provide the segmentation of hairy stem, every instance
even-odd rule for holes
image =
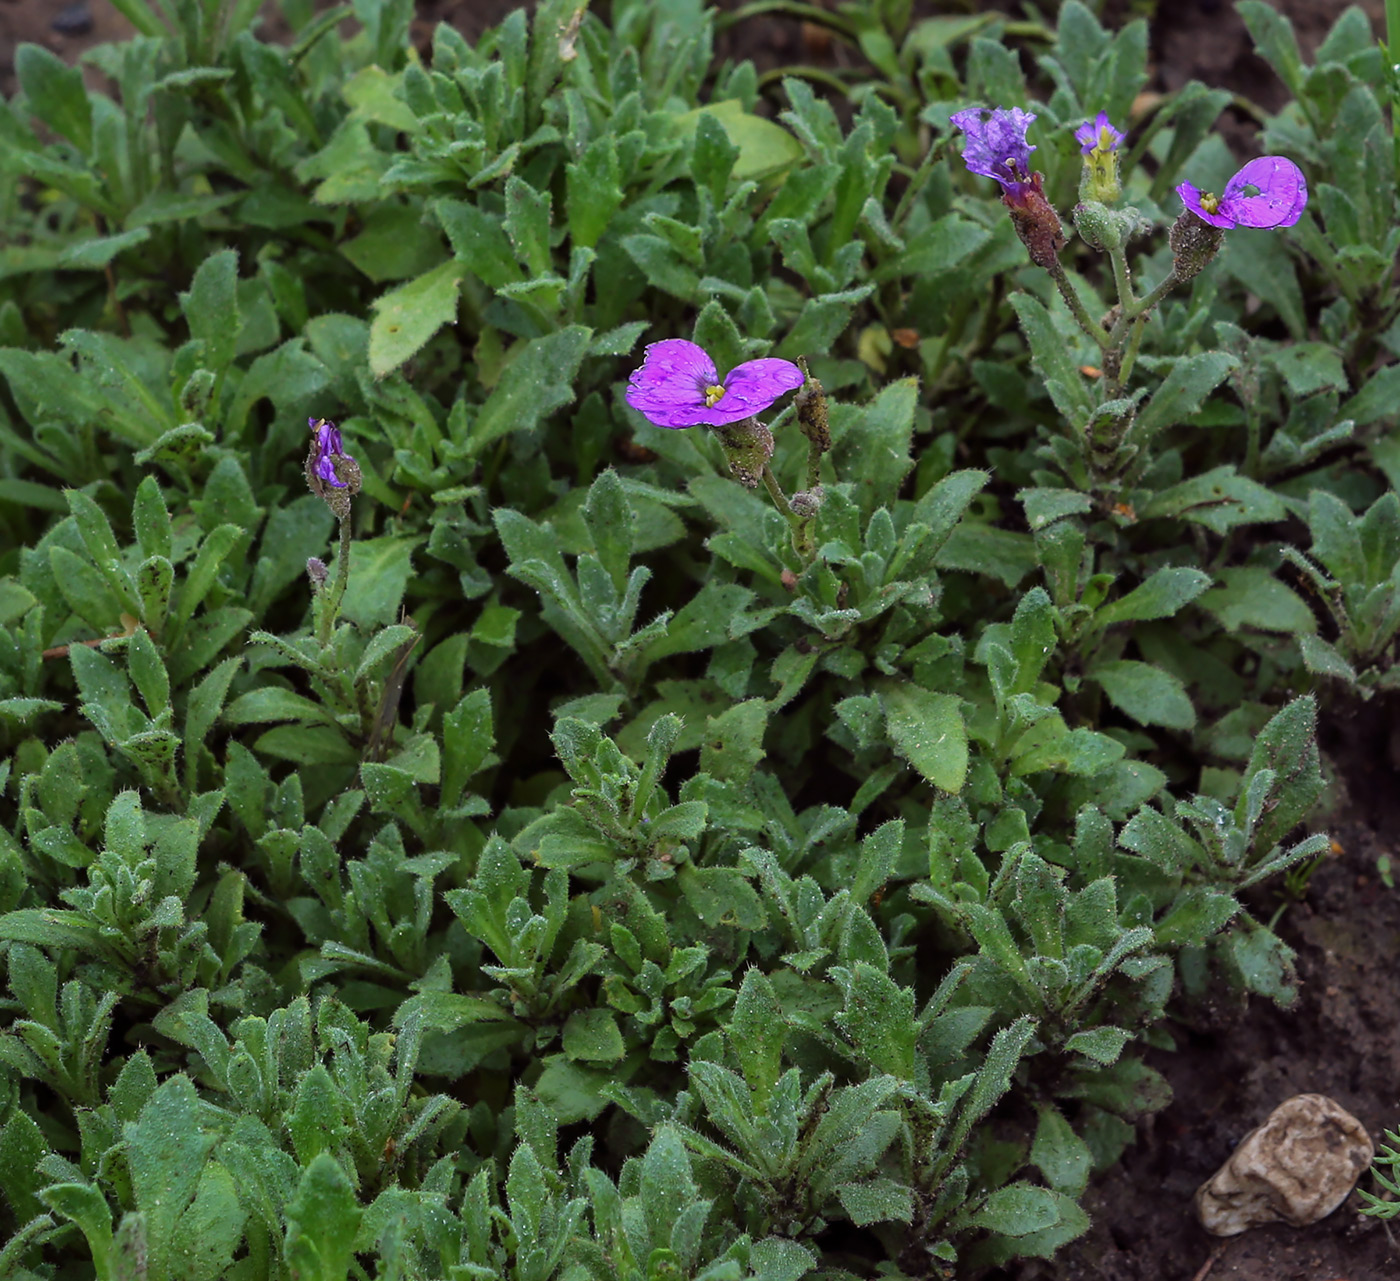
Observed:
[[[340,548],[334,578],[328,591],[324,589],[320,595],[321,610],[318,629],[318,641],[323,651],[329,648],[334,627],[348,582],[351,545],[351,521],[347,517],[340,520]]]

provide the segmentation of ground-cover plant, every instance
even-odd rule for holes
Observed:
[[[871,64],[857,79],[797,68],[780,83],[712,57],[713,14],[695,0],[546,1],[469,43],[445,25],[412,50],[406,4],[285,5],[291,50],[262,43],[251,5],[125,3],[141,36],[90,55],[108,94],[39,50],[21,50],[1,155],[0,567],[0,1275],[171,1278],[767,1278],[971,1275],[1018,1256],[1048,1256],[1087,1224],[1077,1198],[1169,1093],[1142,1053],[1222,991],[1292,999],[1292,958],[1257,886],[1320,855],[1318,717],[1349,698],[1391,696],[1396,616],[1394,152],[1385,64],[1359,11],[1347,11],[1307,68],[1282,18],[1250,0],[1240,7],[1294,99],[1239,159],[1212,129],[1229,96],[1196,84],[1130,115],[1147,78],[1143,23],[1110,34],[1075,0],[1051,28],[989,16],[912,22],[900,3],[829,18]]]

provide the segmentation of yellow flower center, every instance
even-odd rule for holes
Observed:
[[[706,407],[713,407],[726,393],[726,389],[721,385],[717,384],[713,384],[706,387],[704,393],[705,403]]]
[[[1200,199],[1200,203],[1203,209],[1212,214],[1216,214],[1219,210],[1220,200],[1214,193],[1203,193]]]

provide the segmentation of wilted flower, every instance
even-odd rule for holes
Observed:
[[[350,510],[350,498],[360,492],[362,476],[356,460],[344,452],[341,434],[335,424],[325,419],[309,418],[308,423],[312,431],[312,441],[305,465],[305,474],[311,491],[326,502],[339,519],[345,519]]]
[[[802,385],[804,377],[797,365],[783,359],[767,358],[740,363],[722,380],[709,356],[698,344],[682,339],[669,339],[647,345],[643,365],[630,376],[625,402],[659,427],[678,429],[697,425],[724,426],[752,417],[769,407],[779,396]]]
[[[332,423],[323,419],[308,418],[308,423],[315,434],[313,470],[318,477],[337,488],[345,488],[347,483],[337,477],[333,463],[335,457],[346,457],[340,430]]]
[[[1016,229],[1034,263],[1051,270],[1059,270],[1058,251],[1067,243],[1057,215],[1043,195],[1041,174],[1029,172],[1030,153],[1037,148],[1027,142],[1026,131],[1037,116],[1018,108],[972,108],[953,114],[949,120],[967,136],[962,159],[971,172],[994,178],[1003,187],[1002,199],[1010,211]]]
[[[1227,230],[1242,226],[1263,229],[1288,227],[1297,223],[1306,205],[1308,194],[1305,178],[1298,166],[1283,156],[1263,156],[1247,162],[1228,182],[1221,197],[1203,192],[1187,181],[1175,188],[1188,210],[1210,226]]]
[[[1003,109],[970,108],[953,114],[949,121],[967,136],[962,159],[970,172],[996,179],[1008,195],[1017,195],[1031,183],[1030,153],[1037,148],[1027,142],[1026,132],[1037,116],[1018,108]]]
[[[1094,121],[1086,121],[1075,130],[1074,137],[1081,145],[1081,155],[1088,156],[1092,151],[1115,152],[1126,135],[1113,126],[1106,111],[1100,111]]]

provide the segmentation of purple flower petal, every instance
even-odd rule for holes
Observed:
[[[337,477],[333,463],[334,456],[345,456],[341,434],[334,424],[327,420],[308,420],[316,430],[316,457],[314,468],[315,474],[336,488],[343,488],[347,485]]]
[[[1030,153],[1037,148],[1027,142],[1026,131],[1037,115],[1018,108],[971,108],[951,115],[950,122],[967,136],[962,158],[969,171],[995,179],[1008,191],[1023,186],[1029,177]]]
[[[1175,188],[1176,192],[1188,209],[1203,221],[1212,226],[1223,229],[1232,229],[1238,224],[1226,214],[1216,211],[1219,207],[1219,203],[1214,197],[1202,192],[1189,182],[1183,182]],[[1212,202],[1216,208],[1207,208],[1205,201]]]
[[[727,378],[721,379],[710,356],[694,342],[670,338],[647,346],[643,365],[631,375],[624,401],[659,427],[678,429],[698,425],[725,425],[754,415],[769,407],[778,396],[801,385],[804,380],[799,367],[785,360],[769,358],[742,363]]]
[[[783,394],[801,387],[805,379],[799,367],[789,361],[777,358],[763,358],[743,363],[733,369],[723,380],[725,393],[712,407],[706,420],[710,425],[722,425],[755,415],[766,409]]]
[[[1263,156],[1250,161],[1231,178],[1220,201],[1221,209],[1240,226],[1268,229],[1293,226],[1298,222],[1306,205],[1308,195],[1305,177],[1295,163],[1281,156]],[[1257,195],[1242,194],[1250,187],[1257,188]]]
[[[1202,193],[1190,183],[1183,183],[1175,189],[1189,210],[1211,225],[1224,230],[1242,226],[1260,229],[1270,229],[1292,226],[1298,222],[1306,205],[1308,196],[1305,178],[1298,166],[1284,157],[1264,156],[1248,162],[1229,180],[1221,198]],[[1255,194],[1245,194],[1251,188],[1255,189]]]
[[[630,376],[625,402],[658,426],[675,429],[708,423],[710,411],[706,403],[706,389],[719,385],[719,378],[713,362],[701,347],[686,339],[669,339],[647,345],[643,365]]]
[[[1097,148],[1110,152],[1116,151],[1126,135],[1112,124],[1106,111],[1100,111],[1094,121],[1086,121],[1075,130],[1074,137],[1081,145],[1081,155],[1087,155]]]

